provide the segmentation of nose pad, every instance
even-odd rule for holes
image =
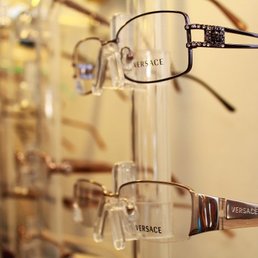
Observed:
[[[122,66],[125,71],[130,72],[133,68],[134,53],[133,52],[129,47],[126,47],[122,48],[120,52],[121,52],[121,60]]]
[[[125,236],[125,238],[127,241],[132,240],[137,240],[137,233],[135,225],[136,221],[138,217],[138,212],[137,208],[134,204],[130,203],[127,202],[129,201],[124,201],[124,204],[123,213],[121,217],[122,219],[122,224]]]
[[[127,203],[125,207],[125,209],[126,215],[129,221],[134,222],[138,219],[139,215],[137,207],[134,203],[130,202],[127,201]]]

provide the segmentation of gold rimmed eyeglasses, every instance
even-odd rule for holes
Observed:
[[[104,235],[104,229],[106,218],[110,216],[114,246],[117,249],[124,249],[126,241],[143,239],[151,241],[170,242],[185,240],[193,236],[206,232],[239,228],[257,227],[258,211],[258,204],[240,201],[198,193],[191,188],[182,184],[171,182],[144,180],[129,181],[121,184],[115,192],[110,192],[101,184],[85,179],[79,179],[74,186],[74,220],[81,223],[86,226],[94,228],[94,239],[98,242],[102,240]]]

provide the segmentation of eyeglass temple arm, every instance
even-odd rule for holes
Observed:
[[[99,172],[104,173],[108,173],[112,171],[112,167],[109,163],[103,162],[93,162],[85,160],[64,159],[60,162],[55,162],[52,158],[52,157],[45,153],[37,150],[33,150],[31,151],[25,152],[21,152],[19,151],[15,153],[15,158],[17,162],[21,165],[22,164],[29,164],[29,161],[27,160],[30,155],[34,155],[36,157],[41,158],[45,165],[46,165],[48,174],[49,176],[53,174],[59,174],[68,175],[76,173],[94,173]]]
[[[231,112],[235,112],[236,110],[236,108],[231,104],[217,92],[207,83],[201,79],[196,76],[195,76],[191,74],[185,74],[181,76],[184,78],[191,79],[191,80],[196,82],[202,86],[216,98],[227,110]]]
[[[258,204],[255,204],[243,202],[216,197],[193,193],[192,196],[193,203],[192,208],[192,220],[191,227],[189,235],[190,236],[210,231],[231,229],[253,227],[258,227]]]
[[[105,26],[109,26],[110,24],[108,20],[104,17],[90,10],[79,4],[75,1],[69,0],[54,0],[53,3],[57,2],[77,11],[87,16],[88,16],[94,20]]]
[[[225,27],[213,25],[197,24],[187,24],[185,27],[187,33],[191,33],[192,30],[203,30],[204,32],[204,41],[193,41],[187,42],[186,46],[191,49],[194,48],[202,47],[209,48],[244,48],[248,49],[253,48],[255,49],[258,48],[258,44],[229,44],[225,43],[225,39],[226,33],[229,33],[244,36],[256,38],[258,38],[258,33],[253,33]],[[191,38],[191,34],[190,37],[188,38]]]
[[[214,0],[210,0],[211,4],[212,3],[222,11],[228,18],[238,29],[242,30],[246,30],[247,28],[247,26],[245,22],[243,21],[238,17],[231,11],[219,2],[220,1]]]
[[[94,125],[68,117],[63,117],[62,119],[62,123],[65,125],[80,129],[85,130],[90,133],[99,148],[104,150],[107,147],[105,142],[98,130]]]
[[[73,49],[72,55],[71,60],[72,58],[72,66],[74,69],[74,76],[73,74],[74,79],[78,77],[78,76],[76,68],[76,64],[78,64],[79,56],[78,50],[81,44],[88,40],[94,39],[96,40],[99,38],[95,37],[88,37],[84,38],[78,41],[75,45]]]
[[[249,227],[258,227],[258,204],[242,202],[233,200],[224,199],[221,203],[222,205],[221,210],[223,210],[223,217],[221,218],[220,227],[222,229],[246,228]]]

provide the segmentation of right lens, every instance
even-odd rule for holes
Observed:
[[[186,18],[182,13],[170,11],[163,11],[161,12],[153,12],[140,15],[128,22],[117,34],[117,39],[121,53],[121,57],[126,77],[130,80],[142,83],[148,83],[168,79],[179,75],[188,69],[189,50],[186,48],[187,38],[187,34],[185,30]]]
[[[88,227],[93,227],[97,222],[99,215],[100,214],[103,207],[104,201],[104,191],[101,185],[96,184],[86,180],[80,180],[78,181],[77,181],[74,187],[74,195],[75,201],[79,208],[80,208],[82,224]]]
[[[188,238],[191,224],[191,195],[188,189],[175,184],[169,183],[150,181],[138,181],[125,184],[120,188],[119,197],[131,204],[134,208],[134,212],[132,212],[132,216],[128,213],[128,219],[133,221],[138,239],[149,239],[158,240],[165,242],[176,241]]]
[[[76,90],[81,94],[85,94],[91,91],[93,86],[96,84],[98,70],[99,68],[99,61],[101,49],[102,46],[100,41],[96,38],[89,38],[82,42],[78,47],[74,57],[75,66],[76,80]]]

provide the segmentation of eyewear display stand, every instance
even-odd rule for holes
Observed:
[[[171,181],[171,160],[170,155],[171,141],[170,136],[171,132],[171,128],[170,118],[172,114],[171,106],[171,80],[157,84],[145,85],[144,89],[137,90],[137,86],[142,87],[142,85],[137,85],[133,93],[132,101],[133,111],[132,117],[133,135],[133,160],[138,168],[137,179],[145,179]],[[173,256],[172,247],[170,243],[162,244],[153,241],[151,242],[140,240],[136,242],[137,253],[137,257],[144,258],[152,258],[161,257],[165,258]],[[129,0],[127,6],[129,14],[133,16],[151,10],[169,8],[164,1],[155,1],[155,3],[145,0],[143,1]],[[166,41],[167,33],[162,33],[162,28],[166,28],[165,20],[157,20],[155,30],[151,29],[147,26],[141,29],[147,35],[155,35],[149,43],[153,49],[162,49]],[[141,62],[148,59],[159,60],[159,54],[151,53],[151,57],[147,53],[143,53]],[[137,44],[140,52],[145,43],[138,40]],[[134,41],[142,37],[137,37],[137,32],[131,37]],[[162,72],[166,73],[166,67]],[[148,72],[146,68],[146,77]],[[146,41],[150,40],[146,37]]]

